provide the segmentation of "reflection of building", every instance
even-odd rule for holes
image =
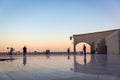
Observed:
[[[81,42],[85,42],[89,44],[91,47],[91,53],[95,53],[93,52],[98,53],[103,53],[116,54],[120,54],[120,29],[115,29],[117,30],[113,30],[98,32],[85,34],[73,35],[74,50],[75,53],[76,51],[76,45]]]
[[[78,60],[76,58],[77,55],[74,55],[74,72],[86,73],[87,74],[102,75],[108,75],[119,76],[120,74],[120,67],[119,69],[120,65],[120,61],[118,60],[120,60],[120,56],[115,56],[115,54],[113,59],[113,55],[109,55],[109,57],[105,54],[100,55],[96,54],[97,55],[92,54],[91,57],[91,61],[90,62],[86,64],[84,60],[84,64],[80,64]],[[88,58],[86,55],[86,62]]]

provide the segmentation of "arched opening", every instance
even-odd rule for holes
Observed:
[[[83,54],[83,46],[85,43],[86,48],[86,52],[89,53],[91,53],[91,47],[88,43],[84,42],[81,42],[77,44],[76,47],[76,52],[82,54]]]

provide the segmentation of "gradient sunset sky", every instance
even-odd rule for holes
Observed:
[[[49,49],[53,51],[65,51],[68,47],[72,49],[72,41],[68,40],[70,39],[68,38],[74,34],[80,34],[107,30],[116,29],[120,28],[120,0],[0,0],[0,51],[6,51],[7,46],[8,47],[13,47],[17,51],[21,51],[23,46],[25,45],[27,46],[29,51],[41,51],[47,49]]]

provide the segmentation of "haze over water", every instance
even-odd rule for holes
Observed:
[[[50,49],[52,51],[66,51],[67,48],[71,48],[72,51],[72,41],[68,40],[70,39],[68,38],[74,34],[80,34],[100,31],[113,29],[120,28],[120,1],[118,0],[68,0],[0,0],[0,51],[7,51],[6,47],[14,47],[16,51],[21,51],[23,46],[25,45],[28,47],[28,51],[41,51],[46,49]]]

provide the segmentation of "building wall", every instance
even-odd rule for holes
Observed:
[[[114,32],[105,38],[105,40],[107,48],[107,53],[110,54],[120,54],[120,45],[119,47],[120,43],[119,38],[120,34],[119,36],[119,31],[116,31]]]
[[[95,49],[99,49],[97,51],[97,53],[103,53],[116,54],[120,54],[120,29],[116,29],[116,30],[105,31],[101,32],[89,33],[85,34],[73,35],[73,40],[74,46],[73,44],[74,50],[75,53],[76,51],[76,45],[80,42],[84,42],[88,43],[91,47],[91,52],[93,53],[97,50]]]
[[[106,39],[99,39],[96,41],[95,42],[94,46],[95,44],[95,52],[99,54],[106,54],[105,45],[106,47],[105,40]]]
[[[119,43],[119,55],[120,53],[120,29],[118,32],[119,41],[118,39]]]
[[[99,32],[89,33],[83,34],[73,35],[73,39],[74,45],[76,45],[80,42],[85,42],[91,45],[91,43],[92,43],[98,40],[99,39],[103,39],[114,32],[120,30],[118,29],[116,30],[103,31]]]

